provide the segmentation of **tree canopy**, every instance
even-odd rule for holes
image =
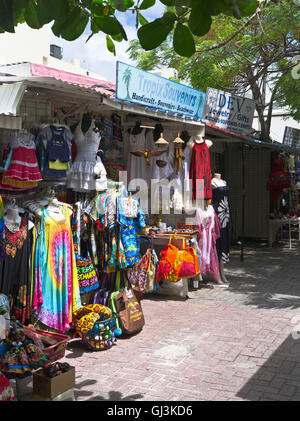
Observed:
[[[107,48],[115,55],[115,41],[120,42],[127,39],[126,32],[118,17],[121,13],[135,13],[137,36],[144,50],[151,50],[157,48],[172,33],[173,47],[177,54],[186,57],[192,56],[195,52],[195,37],[205,35],[210,29],[213,17],[221,13],[238,18],[242,18],[253,14],[258,6],[258,0],[110,0],[0,0],[0,32],[13,32],[18,24],[26,22],[31,28],[40,29],[43,25],[53,22],[52,31],[58,37],[73,41],[83,34],[86,28],[90,27],[90,37],[97,33],[106,33]],[[171,11],[167,11],[161,16],[148,23],[143,15],[144,11],[160,3],[173,9]]]
[[[299,1],[280,0],[276,3],[272,2],[263,2],[251,17],[245,17],[239,20],[232,16],[221,14],[214,17],[209,31],[206,35],[196,38],[195,54],[189,58],[182,57],[170,48],[172,41],[170,36],[156,49],[152,51],[144,51],[137,41],[132,41],[129,49],[130,57],[137,62],[137,65],[145,70],[150,70],[161,67],[173,68],[176,72],[177,81],[189,83],[195,88],[204,91],[210,87],[242,95],[250,95],[255,101],[261,129],[261,140],[270,141],[270,127],[272,114],[275,104],[286,108],[294,118],[300,120],[299,102],[300,76],[300,68],[298,80],[293,77],[292,69],[298,64],[296,58],[300,51],[300,12]],[[269,91],[270,95],[265,94]]]

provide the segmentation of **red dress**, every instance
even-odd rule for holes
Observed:
[[[212,199],[211,177],[210,156],[210,152],[208,147],[205,141],[201,143],[194,142],[192,153],[189,173],[189,177],[192,183],[192,199]],[[204,186],[199,186],[197,192],[197,180],[204,180]]]

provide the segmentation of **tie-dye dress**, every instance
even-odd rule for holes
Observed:
[[[60,332],[64,332],[72,327],[73,314],[81,305],[77,273],[76,262],[74,253],[70,217],[72,212],[68,207],[62,206],[61,208],[64,218],[58,221],[51,216],[47,208],[43,208],[41,219],[37,234],[35,253],[35,289],[33,301],[33,308],[37,319],[47,326]]]

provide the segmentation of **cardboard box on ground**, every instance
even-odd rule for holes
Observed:
[[[69,390],[74,388],[75,384],[75,367],[71,367],[68,371],[57,376],[52,378],[48,377],[44,374],[43,370],[41,369],[33,373],[33,389],[34,395],[40,398],[41,397],[52,399],[65,392]]]

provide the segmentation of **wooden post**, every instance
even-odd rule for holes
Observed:
[[[246,196],[245,167],[245,147],[243,143],[242,145],[242,233],[241,244],[240,261],[244,263],[244,247],[245,227],[245,200]]]

